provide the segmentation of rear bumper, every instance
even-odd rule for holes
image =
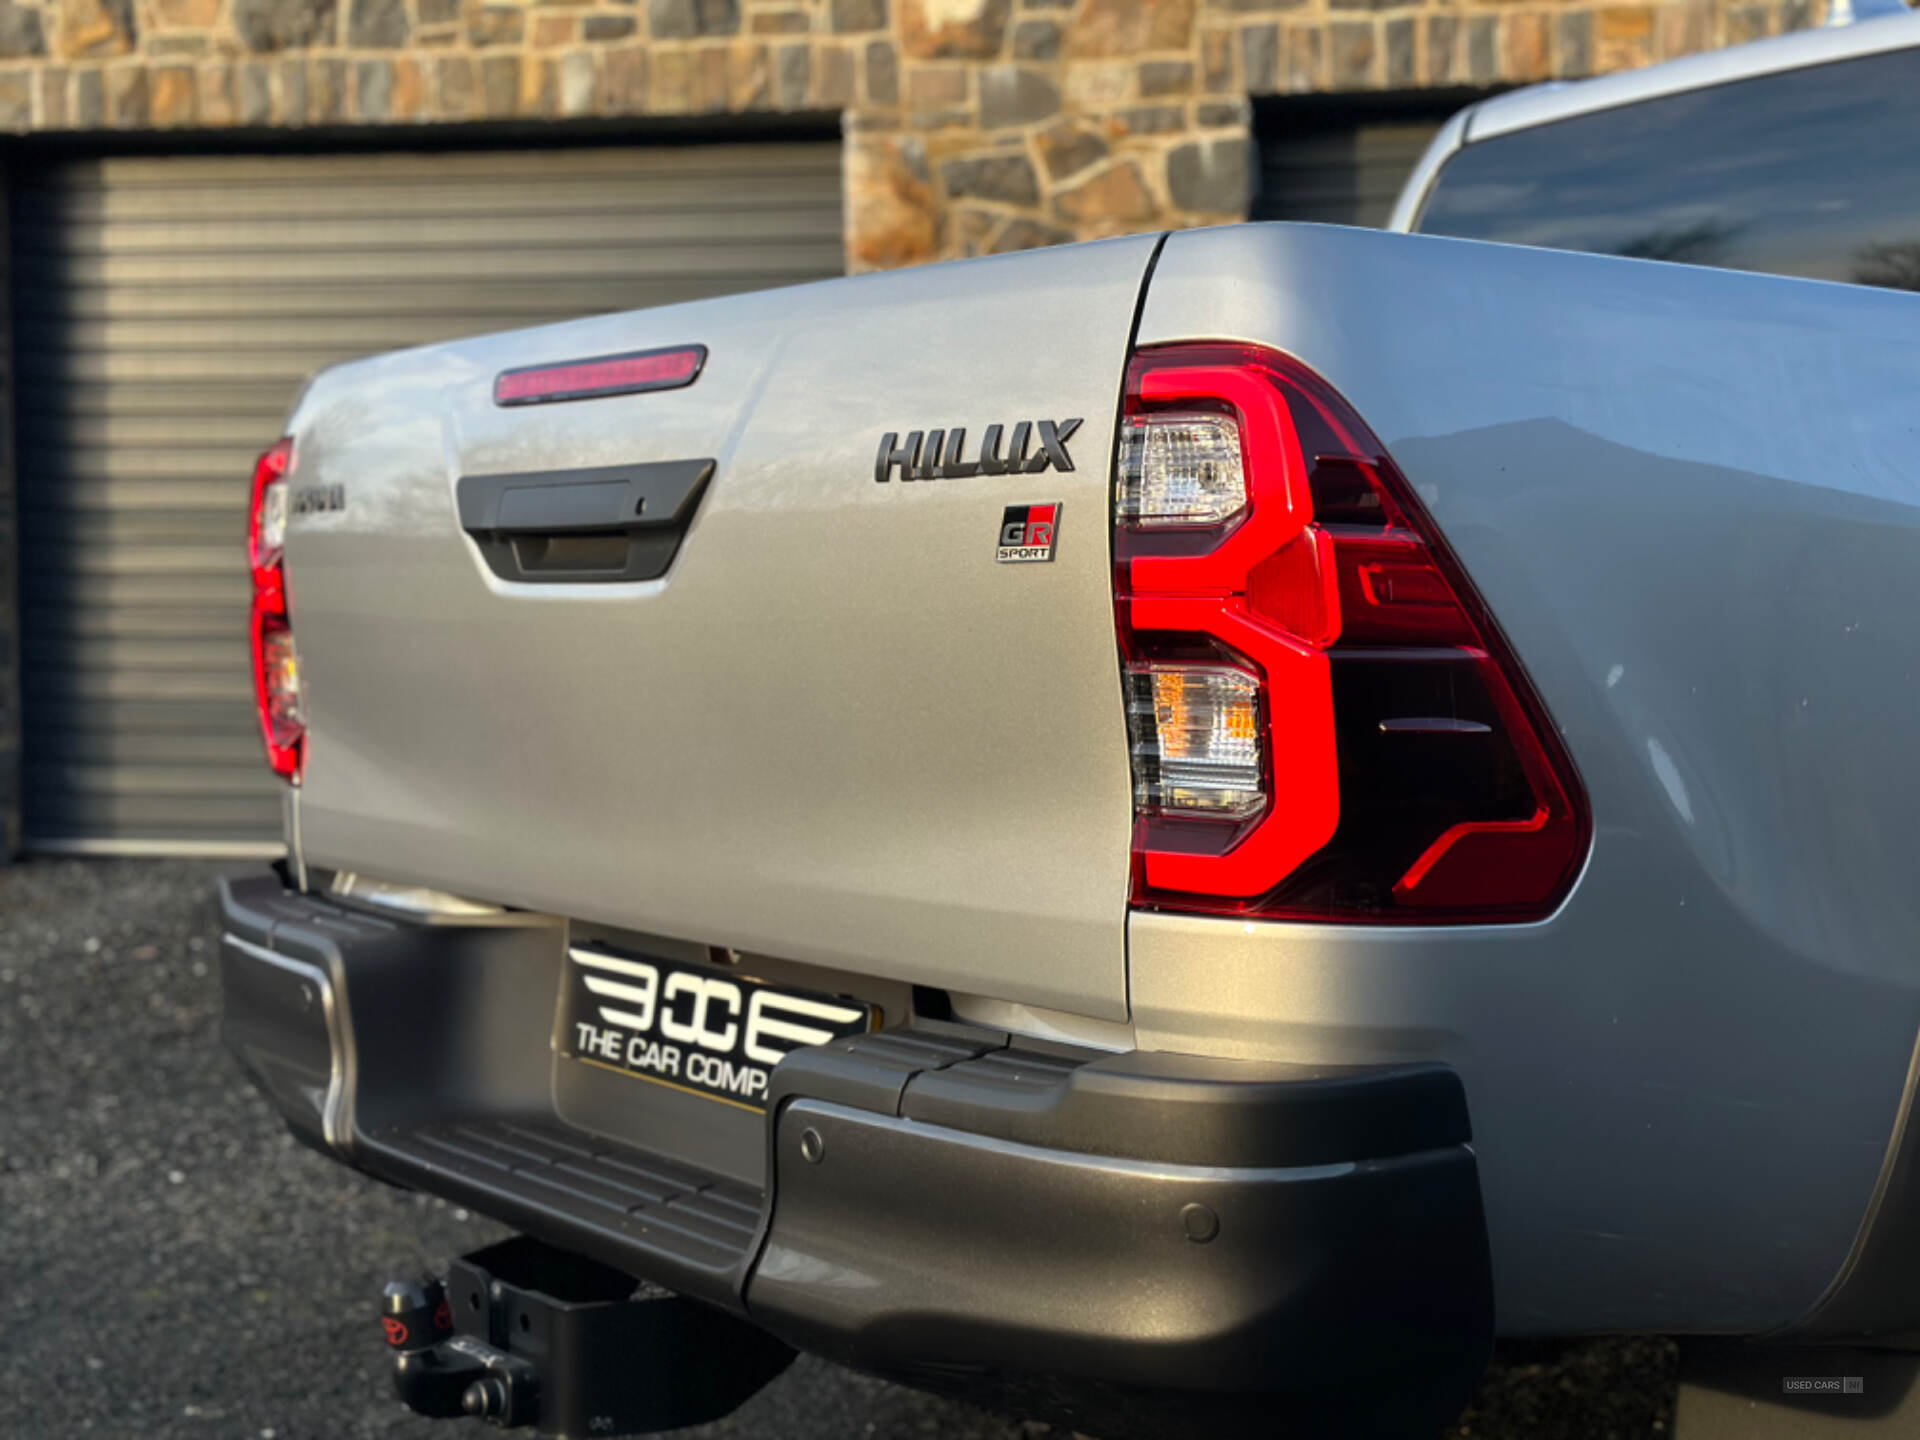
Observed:
[[[1292,1419],[1307,1433],[1397,1433],[1443,1422],[1460,1408],[1486,1356],[1492,1325],[1487,1246],[1462,1087],[1444,1066],[1312,1070],[1168,1055],[1075,1053],[969,1027],[928,1023],[792,1053],[773,1075],[764,1187],[723,1178],[637,1142],[566,1127],[553,1113],[550,1034],[563,946],[558,930],[410,924],[296,894],[269,877],[221,886],[226,1039],[250,1075],[304,1140],[367,1173],[455,1199],[535,1235],[745,1316],[792,1343],[855,1366],[1114,1436],[1217,1434],[1241,1421]]]

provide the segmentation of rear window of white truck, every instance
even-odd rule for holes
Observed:
[[[1920,290],[1920,50],[1907,49],[1767,75],[1628,104],[1490,138],[1463,148],[1441,170],[1415,228],[1418,232]]]

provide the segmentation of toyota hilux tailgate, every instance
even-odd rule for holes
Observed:
[[[556,914],[1108,1018],[1125,1016],[1124,940],[1131,818],[1128,758],[1113,631],[1108,490],[1115,420],[1132,325],[1156,238],[1137,239],[616,315],[371,359],[322,374],[296,410],[285,570],[310,728],[295,820],[302,859]],[[654,350],[682,354],[692,383],[574,400],[546,397],[605,370],[542,378],[553,367]]]

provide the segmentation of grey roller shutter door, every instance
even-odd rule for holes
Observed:
[[[1381,227],[1387,222],[1398,193],[1451,107],[1430,116],[1343,123],[1317,118],[1302,124],[1277,123],[1261,140],[1261,184],[1251,218]]]
[[[269,848],[280,835],[280,785],[267,774],[254,722],[245,637],[248,588],[242,553],[247,481],[254,456],[275,440],[298,386],[314,369],[355,355],[485,331],[827,277],[843,270],[840,146],[810,143],[374,154],[89,158],[15,176],[11,204],[18,394],[26,837],[30,848],[140,852]]]

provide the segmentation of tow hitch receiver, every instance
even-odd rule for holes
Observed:
[[[522,1235],[453,1261],[445,1280],[395,1280],[384,1291],[381,1321],[393,1357],[395,1392],[412,1411],[431,1417],[475,1416],[501,1428],[536,1427],[541,1436],[580,1437],[644,1434],[702,1423],[727,1415],[787,1367],[795,1352],[758,1328],[700,1302],[672,1294],[589,1259]]]

